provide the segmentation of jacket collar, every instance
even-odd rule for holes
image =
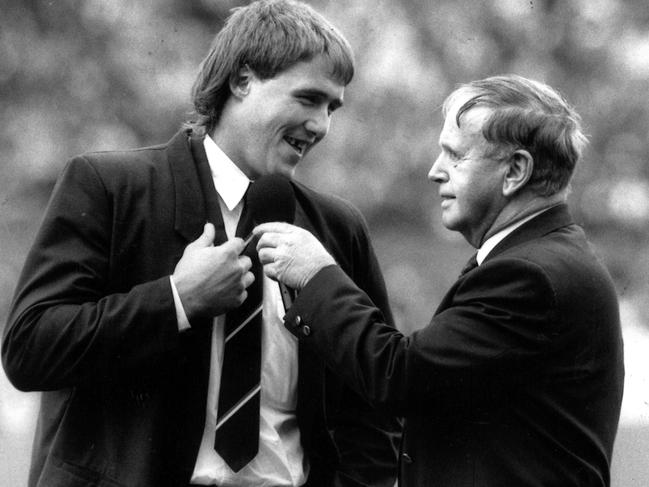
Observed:
[[[522,243],[539,238],[551,232],[563,227],[574,224],[574,222],[566,204],[562,203],[548,209],[519,227],[506,237],[489,253],[485,259],[487,261],[497,255]]]

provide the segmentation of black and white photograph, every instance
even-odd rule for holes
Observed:
[[[0,0],[0,487],[362,487],[645,487],[649,481],[649,8],[642,0],[115,0]]]

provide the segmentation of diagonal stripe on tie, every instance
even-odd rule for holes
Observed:
[[[260,393],[261,388],[259,383],[245,395],[228,411],[221,415],[219,420],[216,425],[217,430],[223,426],[238,410],[245,406],[247,402],[253,399],[256,394]]]
[[[262,302],[263,295],[262,270],[254,246],[251,246],[249,256],[253,262],[252,269],[256,281],[247,289],[248,297],[242,305],[226,314],[224,351],[217,414],[214,448],[233,471],[237,472],[257,455],[259,440],[259,418],[261,351]],[[244,208],[237,230],[237,236],[246,237],[253,228],[252,218],[244,200]]]
[[[260,305],[251,315],[236,328],[228,333],[228,334],[225,338],[225,344],[232,338],[240,331],[249,323],[260,313],[262,312],[262,305]]]

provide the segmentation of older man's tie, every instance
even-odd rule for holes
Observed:
[[[258,450],[260,389],[262,307],[263,289],[262,268],[253,245],[249,252],[245,252],[253,261],[252,271],[256,277],[254,283],[247,288],[248,296],[242,305],[226,314],[224,355],[218,406],[214,448],[234,472],[239,471],[256,456]],[[253,218],[244,199],[244,209],[237,228],[236,235],[244,238],[249,235],[253,227]]]
[[[477,257],[477,252],[475,252],[462,269],[459,277],[461,277],[478,266]]]

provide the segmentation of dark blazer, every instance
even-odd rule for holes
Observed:
[[[192,331],[179,333],[169,279],[187,244],[201,235],[206,218],[206,199],[199,180],[198,167],[206,163],[202,144],[193,144],[197,157],[193,157],[187,132],[180,132],[166,145],[129,151],[93,153],[71,159],[58,181],[44,219],[24,266],[4,335],[2,357],[8,377],[18,389],[43,391],[30,474],[29,486],[108,486],[151,487],[187,485],[202,436],[209,370],[211,319],[192,324]],[[312,466],[307,486],[393,485],[395,476],[400,425],[395,418],[379,414],[329,372],[320,360],[299,348],[298,416],[303,446]],[[343,200],[319,194],[296,182],[296,222],[318,235],[352,279],[389,313],[385,287],[361,213]],[[216,221],[217,245],[226,239],[222,221]]]
[[[407,337],[383,324],[383,317],[368,298],[335,265],[324,269],[303,289],[286,317],[287,327],[301,337],[301,344],[317,353],[353,387],[376,405],[406,418],[400,466],[400,487],[605,486],[609,485],[609,466],[619,415],[623,385],[623,353],[617,299],[610,277],[593,254],[580,227],[574,225],[564,204],[550,209],[515,230],[492,251],[482,265],[460,277],[444,297],[429,325]],[[307,326],[309,335],[298,332]]]

